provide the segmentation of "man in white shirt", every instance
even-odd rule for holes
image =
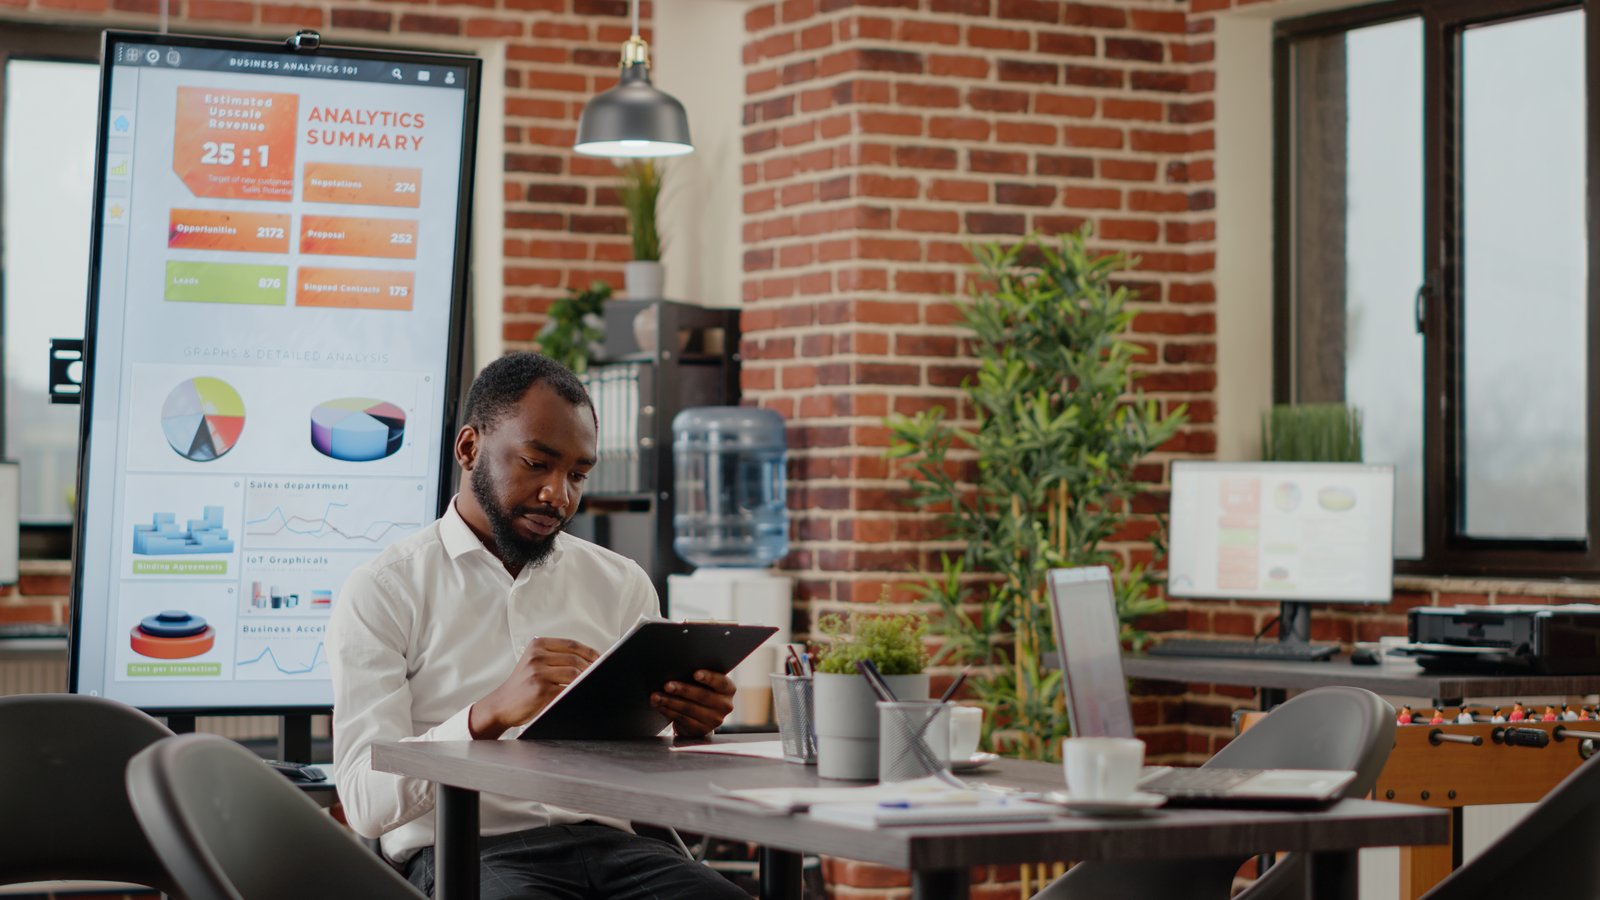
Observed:
[[[621,634],[642,614],[658,614],[658,599],[644,571],[625,557],[564,533],[597,457],[595,411],[581,383],[565,367],[535,354],[513,354],[489,364],[473,383],[453,452],[471,489],[456,496],[446,514],[417,534],[396,543],[350,575],[332,617],[327,639],[335,693],[334,726],[337,780],[347,819],[357,833],[380,838],[383,850],[426,893],[433,889],[434,793],[431,783],[372,770],[369,749],[374,741],[510,739]],[[633,834],[628,823],[483,793],[480,806],[482,898],[746,898],[744,893],[706,867],[694,864],[665,842]],[[725,675],[701,670],[693,683],[669,683],[651,698],[681,736],[704,736],[720,724],[732,707],[733,684]]]

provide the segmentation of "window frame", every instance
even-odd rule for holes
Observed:
[[[70,26],[57,26],[8,22],[6,28],[0,32],[0,105],[4,102],[6,64],[12,59],[34,61],[99,64],[101,39],[99,30]],[[73,524],[25,524],[20,525],[20,556],[24,559],[70,559]],[[4,336],[6,306],[5,279],[0,271],[0,337]],[[3,391],[0,394],[0,449],[7,447],[6,441]],[[6,361],[3,340],[0,340],[0,379],[4,378]],[[4,114],[0,108],[0,156],[4,153]],[[4,258],[5,235],[4,223],[0,221],[0,259]],[[69,334],[55,337],[75,337]]]
[[[1581,540],[1497,539],[1467,537],[1464,531],[1464,395],[1463,242],[1461,37],[1471,26],[1507,22],[1565,10],[1584,10],[1586,215],[1590,245],[1600,233],[1600,44],[1600,10],[1589,0],[1392,0],[1383,3],[1282,20],[1274,24],[1272,56],[1273,101],[1273,402],[1296,403],[1295,363],[1296,329],[1293,182],[1294,174],[1292,52],[1294,42],[1409,18],[1422,20],[1424,279],[1415,299],[1423,345],[1423,558],[1395,561],[1396,573],[1412,575],[1517,577],[1584,577],[1600,573],[1600,391],[1591,383],[1600,361],[1600,251],[1587,255],[1586,445],[1587,537]]]

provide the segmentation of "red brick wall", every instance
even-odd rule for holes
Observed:
[[[931,565],[927,522],[899,504],[904,488],[881,457],[887,436],[881,417],[951,402],[970,367],[957,353],[962,334],[947,296],[958,289],[970,258],[966,243],[1094,225],[1100,247],[1136,254],[1142,264],[1127,280],[1139,291],[1133,338],[1146,350],[1143,389],[1169,406],[1189,403],[1191,424],[1144,473],[1161,483],[1167,457],[1214,452],[1215,318],[1210,29],[1190,29],[1184,10],[1157,1],[1100,5],[1050,0],[786,0],[754,6],[747,13],[745,141],[745,397],[790,418],[797,545],[790,562],[801,578],[803,597],[819,605],[876,600],[884,586]],[[1127,530],[1142,535],[1152,522],[1143,514]],[[1138,507],[1147,514],[1162,508],[1155,496]]]

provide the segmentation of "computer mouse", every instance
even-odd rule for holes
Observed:
[[[1375,652],[1369,648],[1356,648],[1350,655],[1350,663],[1356,665],[1375,665],[1380,662]]]

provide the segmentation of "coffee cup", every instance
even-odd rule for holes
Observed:
[[[1097,800],[1116,801],[1126,799],[1134,792],[1143,766],[1144,746],[1142,741],[1126,738],[1066,738],[1063,743],[1063,762],[1069,796],[1076,800]]]
[[[949,757],[953,762],[961,762],[972,758],[976,753],[981,739],[984,711],[981,707],[955,706],[950,709],[950,724]]]

